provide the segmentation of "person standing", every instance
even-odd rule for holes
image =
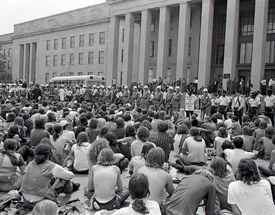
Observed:
[[[241,92],[237,92],[235,97],[233,99],[232,104],[231,108],[232,106],[232,110],[234,113],[234,115],[238,117],[240,124],[242,124],[242,120],[243,110],[245,105],[245,101],[244,97],[239,93]]]
[[[181,104],[182,93],[180,91],[180,87],[178,86],[175,88],[176,92],[175,91],[174,95],[173,99],[171,103],[172,103],[172,110],[174,111],[178,111],[179,113]]]
[[[226,95],[226,91],[223,91],[221,96],[220,97],[218,101],[218,112],[222,114],[224,117],[224,119],[227,119],[227,116],[226,118],[227,113],[230,103],[230,98]]]
[[[272,93],[272,90],[268,90],[267,95],[264,99],[265,109],[265,116],[269,117],[271,121],[273,126],[274,126],[274,111],[275,97]]]
[[[58,94],[59,92],[59,100],[63,102],[65,99],[65,94],[64,85],[61,85]]]
[[[201,98],[201,119],[203,120],[205,115],[209,116],[210,115],[211,107],[211,100],[208,94],[208,90],[209,89],[205,88],[203,90],[203,96]]]
[[[185,105],[186,117],[189,117],[189,120],[191,116],[192,116],[195,109],[195,103],[197,99],[197,97],[193,94],[191,90],[185,95]]]
[[[163,92],[161,90],[161,86],[157,86],[156,90],[154,94],[153,104],[155,108],[155,110],[158,110],[161,105],[163,101]]]
[[[132,98],[131,96],[131,101],[132,105],[139,104],[140,98],[140,92],[138,90],[137,86],[134,86],[133,89]]]
[[[165,101],[166,113],[171,115],[172,114],[171,112],[173,111],[171,111],[173,96],[174,98],[173,88],[171,85],[168,89],[168,91],[165,96]]]
[[[145,85],[143,89],[143,94],[140,102],[142,107],[146,109],[148,109],[150,102],[151,93],[150,92],[147,85]]]

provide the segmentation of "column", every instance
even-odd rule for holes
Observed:
[[[201,30],[200,41],[199,65],[198,78],[198,87],[206,86],[209,84],[210,78],[211,67],[212,47],[212,40],[213,28],[214,6],[214,0],[204,0],[202,4]]]
[[[159,23],[158,43],[157,65],[157,67],[156,78],[163,77],[167,70],[167,66],[168,48],[169,31],[170,17],[170,8],[166,6],[160,8]]]
[[[125,40],[124,53],[124,57],[123,74],[122,85],[130,85],[132,82],[132,73],[133,59],[134,39],[134,28],[135,22],[134,15],[133,13],[129,13],[125,15]]]
[[[23,69],[24,65],[24,44],[22,44],[21,46],[20,44],[19,51],[19,80],[22,79],[23,79],[23,75],[24,67]]]
[[[28,42],[26,45],[25,43],[24,58],[24,76],[23,74],[24,82],[25,80],[28,84],[29,82],[29,77],[30,61],[30,45]]]
[[[141,26],[140,45],[139,65],[139,71],[138,78],[138,82],[144,84],[145,82],[146,84],[148,80],[149,64],[149,56],[150,46],[151,26],[152,12],[149,10],[144,10],[143,12],[142,10]]]
[[[240,0],[229,0],[231,1],[227,1],[227,10],[226,23],[225,44],[224,57],[223,78],[223,89],[227,90],[227,86],[226,82],[228,78],[224,78],[228,75],[232,81],[236,76],[236,68],[238,53],[238,48],[239,20],[239,16]]]
[[[108,51],[108,55],[107,60],[108,58],[107,65],[106,84],[109,85],[113,84],[112,83],[112,79],[115,78],[117,79],[117,74],[118,58],[118,54],[119,34],[119,24],[120,20],[119,16],[112,16],[111,18],[109,30],[109,38]]]
[[[29,82],[31,82],[35,83],[36,82],[35,78],[36,80],[36,53],[37,43],[31,43],[30,46],[30,71]]]
[[[190,4],[187,2],[180,4],[179,19],[178,43],[177,56],[177,58],[176,79],[183,78],[187,78],[188,59],[189,39],[190,26],[191,10]]]
[[[251,81],[253,85],[253,90],[260,90],[260,82],[264,76],[265,72],[265,51],[267,35],[268,14],[268,10],[269,0],[258,0],[256,1],[255,2],[255,15],[254,26],[253,47],[252,64],[251,77]]]

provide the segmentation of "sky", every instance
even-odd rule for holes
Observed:
[[[14,28],[14,24],[16,24],[43,17],[76,9],[96,4],[105,2],[105,0],[1,0],[0,13],[0,35],[10,33],[12,33]]]

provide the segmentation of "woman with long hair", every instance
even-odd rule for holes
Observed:
[[[136,140],[136,134],[135,129],[132,125],[128,125],[126,128],[126,137],[121,139],[119,139],[117,140],[118,146],[121,152],[126,158],[130,160],[131,158],[131,152],[130,147],[132,143],[132,142]]]
[[[0,155],[0,185],[1,183],[0,190],[2,192],[7,192],[14,189],[19,189],[21,185],[21,180],[25,169],[25,165],[24,161],[22,157],[19,153],[16,153],[17,147],[18,146],[16,140],[12,139],[6,139],[4,142],[4,149]],[[20,171],[18,175],[17,169],[18,167]]]
[[[156,202],[152,200],[148,200],[149,195],[150,197],[149,182],[147,178],[144,174],[138,173],[134,175],[133,175],[129,182],[129,186],[128,188],[130,195],[133,200],[128,207],[120,209],[114,213],[112,214],[115,215],[121,215],[125,214],[138,215],[142,214],[153,215],[159,215],[161,214],[159,206]]]
[[[271,186],[269,182],[265,179],[261,179],[258,170],[256,163],[251,159],[242,159],[239,163],[237,171],[236,176],[237,181],[230,183],[228,190],[228,203],[231,204],[233,214],[244,214],[263,215],[261,214],[267,215],[271,215],[275,214],[275,208],[272,195]]]
[[[181,153],[182,147],[183,144],[186,138],[189,137],[189,130],[187,126],[183,124],[184,125],[180,125],[177,129],[177,133],[174,138],[174,140],[175,140],[173,144],[174,146],[174,150],[177,156],[178,155]]]
[[[226,140],[230,141],[230,138],[228,137],[228,133],[226,129],[227,128],[221,127],[218,130],[218,135],[219,136],[215,137],[214,144],[214,148],[216,151],[216,156],[221,156],[223,152],[222,148],[221,147],[223,142]]]
[[[80,173],[87,174],[89,169],[88,156],[88,154],[91,148],[91,144],[89,142],[89,138],[86,132],[80,132],[77,138],[77,143],[72,146],[70,153],[66,160],[65,159],[66,165],[69,168],[73,167],[72,168],[73,172],[76,173]]]

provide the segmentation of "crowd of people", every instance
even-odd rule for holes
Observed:
[[[275,160],[275,144],[274,113],[275,97],[270,89],[265,97],[258,92],[254,92],[248,97],[238,90],[233,94],[222,91],[218,94],[209,92],[207,88],[197,89],[196,85],[184,89],[180,82],[165,84],[159,80],[154,85],[146,86],[134,85],[130,87],[112,86],[78,86],[70,87],[61,85],[60,87],[34,85],[29,87],[25,83],[20,86],[9,89],[4,86],[1,92],[0,133],[0,192],[9,192],[17,190],[25,210],[32,211],[32,214],[54,214],[58,213],[57,198],[62,193],[71,193],[79,190],[80,184],[71,181],[77,173],[87,175],[88,182],[84,189],[84,194],[89,201],[88,209],[96,211],[100,215],[112,214],[119,215],[129,214],[176,215],[195,214],[200,206],[209,215],[241,214],[246,215],[275,215],[274,201],[275,195],[275,171],[273,167]],[[269,160],[269,166],[256,166],[255,159]],[[122,177],[130,177],[129,184],[123,184]],[[124,202],[131,196],[129,206]],[[265,177],[260,177],[261,172]],[[185,101],[189,102],[187,107]]]

